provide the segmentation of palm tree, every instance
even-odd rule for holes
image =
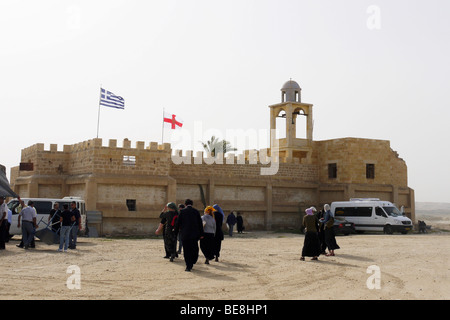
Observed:
[[[210,140],[209,139],[206,143],[201,141],[200,141],[205,151],[211,153],[212,156],[215,156],[216,152],[218,153],[222,152],[224,154],[227,152],[232,151],[236,151],[237,149],[232,147],[229,141],[224,140],[220,140],[214,136],[212,136]]]

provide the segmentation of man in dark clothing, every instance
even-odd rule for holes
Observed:
[[[77,235],[80,228],[81,230],[81,215],[79,210],[77,209],[75,201],[72,201],[71,206],[71,211],[74,217],[75,217],[74,224],[70,232],[69,239],[69,249],[76,249],[77,239]]]
[[[176,223],[175,229],[175,233],[180,232],[180,237],[183,244],[183,248],[184,256],[186,267],[186,271],[191,271],[191,270],[198,259],[199,251],[198,241],[203,237],[203,227],[201,217],[199,211],[192,207],[193,201],[188,198],[185,202],[186,208],[181,210]]]
[[[61,221],[60,236],[60,243],[58,251],[63,252],[61,251],[67,252],[69,241],[69,236],[70,230],[75,219],[74,214],[68,209],[68,205],[64,203],[63,207],[64,209],[61,214],[60,223]]]
[[[171,202],[165,206],[163,211],[160,216],[161,219],[160,226],[157,231],[162,228],[163,230],[164,243],[166,254],[165,258],[169,258],[172,263],[174,258],[178,256],[176,249],[177,243],[177,233],[175,233],[175,229],[176,222],[178,218],[178,209],[175,203]]]
[[[54,207],[50,212],[49,217],[49,221],[52,231],[59,235],[60,223],[61,211],[59,208],[59,203],[55,202]]]
[[[236,223],[237,222],[236,217],[232,211],[228,216],[226,222],[228,226],[229,232],[229,236],[231,237],[233,233],[233,230],[234,226]]]

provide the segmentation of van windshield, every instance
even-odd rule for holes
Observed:
[[[7,205],[7,206],[10,210],[14,212],[14,209],[19,205],[19,201],[17,200],[11,200]]]
[[[402,216],[402,213],[395,207],[383,207],[383,208],[388,215],[391,216],[395,217],[400,216]]]

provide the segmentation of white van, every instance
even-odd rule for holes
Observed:
[[[343,217],[350,222],[354,222],[356,231],[381,231],[388,234],[392,234],[394,232],[400,232],[404,234],[413,229],[412,220],[406,217],[397,209],[395,205],[388,201],[383,201],[377,198],[353,198],[349,201],[335,202],[331,202],[331,211],[335,217]]]
[[[71,206],[70,205],[72,201],[76,201],[77,208],[80,212],[81,216],[82,228],[81,233],[83,233],[85,229],[86,223],[86,216],[85,201],[78,197],[65,197],[61,199],[47,198],[21,198],[27,206],[29,200],[32,200],[37,213],[36,224],[37,222],[39,227],[37,230],[47,227],[50,211],[52,210],[55,203],[59,203],[59,208],[62,212],[64,204],[68,204],[70,210]],[[19,207],[19,200],[15,198],[8,202],[7,206],[12,212],[12,220],[9,233],[12,235],[22,235],[22,229],[17,227],[18,221]]]

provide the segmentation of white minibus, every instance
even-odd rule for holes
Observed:
[[[55,203],[59,203],[59,208],[62,212],[64,204],[68,204],[70,210],[71,206],[70,205],[72,201],[75,201],[77,208],[80,212],[81,216],[82,228],[80,232],[81,233],[85,232],[86,222],[86,214],[85,201],[78,197],[65,197],[61,199],[47,198],[21,198],[26,206],[31,199],[34,203],[34,207],[36,210],[37,216],[36,223],[38,223],[39,228],[36,230],[39,230],[46,227],[49,222],[49,215]],[[18,221],[18,215],[20,211],[19,201],[16,197],[8,202],[7,206],[12,212],[12,220],[9,232],[12,235],[22,235],[22,229],[17,227]]]
[[[413,229],[412,221],[401,213],[394,204],[388,201],[383,201],[377,198],[353,198],[348,201],[331,202],[331,213],[336,217],[344,217],[347,221],[355,223],[355,231],[381,231],[388,234],[392,234],[394,232],[400,232],[404,234]]]

